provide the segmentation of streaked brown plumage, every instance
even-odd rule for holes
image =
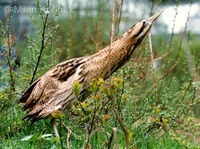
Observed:
[[[102,78],[106,79],[111,74],[121,67],[125,63],[129,60],[131,56],[134,51],[140,44],[143,39],[147,34],[151,28],[156,19],[160,16],[162,12],[153,16],[148,19],[144,19],[140,21],[134,25],[128,30],[117,40],[99,52],[93,55],[85,57],[76,58],[60,63],[52,68],[48,71],[40,78],[30,85],[30,86],[23,94],[19,102],[25,103],[23,110],[30,109],[29,113],[24,118],[30,119],[33,123],[38,120],[47,116],[57,109],[62,111],[69,105],[74,103],[77,99],[72,89],[73,82],[76,80],[81,84],[81,93],[78,98],[80,99],[85,97],[86,92],[90,82],[95,78]]]

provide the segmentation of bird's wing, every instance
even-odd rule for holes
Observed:
[[[57,90],[52,94],[49,91],[49,94],[45,97],[49,99],[49,100],[42,104],[38,104],[33,108],[29,112],[24,118],[25,119],[31,120],[31,123],[33,123],[49,115],[53,112],[57,110],[61,110],[61,111],[66,108],[64,107],[71,105],[69,104],[73,104],[77,99],[76,96],[71,87],[71,85],[66,82],[65,85],[60,85],[65,88],[60,88]],[[51,96],[48,96],[49,95]]]
[[[20,99],[19,98],[19,102],[24,103],[26,102],[30,95],[32,91],[35,86],[40,80],[40,78],[38,79],[31,84],[25,91],[22,95]]]
[[[67,80],[71,75],[75,73],[77,68],[82,64],[86,62],[88,59],[88,57],[79,57],[81,58],[76,58],[66,61],[63,62],[58,64],[58,65],[55,66],[55,68],[50,70],[49,72],[51,77],[55,77],[56,78],[62,82],[64,81],[68,81]]]
[[[32,116],[34,116],[38,114],[42,111],[44,112],[45,110],[44,109],[48,107],[49,108],[51,107],[50,104],[55,105],[55,103],[61,99],[63,99],[67,100],[69,92],[71,92],[71,85],[68,84],[68,79],[73,76],[76,71],[78,67],[87,61],[87,57],[80,57],[82,58],[77,58],[62,62],[55,66],[44,74],[43,76],[30,85],[28,89],[25,91],[20,99],[20,102],[25,102],[25,104],[23,108],[23,110],[30,109],[29,113],[28,114],[25,118],[30,118],[31,120]],[[47,114],[43,114],[44,117]],[[47,112],[50,113],[52,112]]]

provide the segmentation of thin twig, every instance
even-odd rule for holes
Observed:
[[[97,28],[97,37],[96,52],[97,52],[102,49],[102,41],[103,43],[102,34],[102,29],[103,19],[103,15],[104,1],[101,1],[101,5],[99,15],[99,20]]]
[[[169,74],[169,73],[174,71],[175,67],[178,65],[178,61],[176,61],[172,67],[167,70],[169,71],[165,72],[159,79],[157,79],[156,83],[155,81],[153,85],[151,85],[151,86],[145,93],[146,96],[147,94],[148,93],[152,90],[152,89],[156,87],[156,85],[161,81],[165,79],[163,78],[166,78]]]
[[[154,58],[152,46],[151,34],[150,33],[148,34],[149,40],[149,46],[150,50],[151,62],[154,69]]]
[[[11,44],[12,40],[10,41],[11,36],[10,33],[11,20],[11,16],[12,10],[11,12],[10,10],[8,19],[7,24],[8,28],[7,29],[7,36],[8,50],[6,58],[7,56],[7,60],[9,68],[10,83],[11,84],[10,87],[10,94],[12,94],[12,91],[15,91],[15,86],[12,67],[11,60],[11,55],[13,42],[12,45]],[[14,0],[12,2],[13,5],[14,1]]]
[[[119,123],[123,130],[125,136],[126,144],[126,148],[128,149],[129,140],[128,137],[128,133],[126,127],[123,122],[118,113],[117,112],[113,97],[112,92],[111,93],[109,100],[110,98],[112,105],[112,107],[113,109],[116,117]],[[111,47],[113,39],[114,31],[115,30],[114,21],[115,5],[115,1],[113,0],[112,3],[112,7],[111,22],[110,36],[110,40],[109,53],[109,75],[111,75],[110,60],[110,55]],[[112,90],[111,83],[109,86],[111,90]]]
[[[184,40],[184,36],[186,32],[189,20],[190,16],[190,13],[192,5],[192,0],[189,7],[189,9],[187,17],[187,21],[186,21],[184,29],[182,35],[178,50],[175,60],[175,61],[179,61],[178,60],[180,53],[180,52],[182,48],[182,44]],[[169,85],[169,87],[172,82],[173,76],[173,74],[170,79]],[[175,70],[176,72],[176,67]]]
[[[116,127],[115,128],[114,127],[111,136],[110,136],[110,139],[108,144],[108,149],[110,149],[111,148],[112,142],[113,141],[114,144],[113,146],[114,149],[118,149],[118,141],[117,141],[117,128]],[[114,141],[113,140],[114,140]]]
[[[112,142],[113,138],[113,133],[112,133],[109,140],[108,144],[108,148],[106,149],[110,149],[111,147]]]
[[[87,124],[85,124],[85,143],[84,148],[86,149],[88,147],[89,143],[89,135],[90,137]]]
[[[45,19],[44,23],[43,24],[42,36],[42,40],[40,52],[38,56],[37,62],[32,76],[30,84],[32,84],[34,80],[34,78],[35,76],[40,62],[42,54],[45,48],[45,36],[47,29],[46,27],[49,14],[50,13],[47,13]]]
[[[113,110],[116,117],[120,125],[121,126],[125,136],[126,145],[126,149],[130,148],[128,147],[129,145],[129,141],[127,128],[126,127],[118,113],[116,109],[116,108],[113,97],[111,95],[110,98],[112,105]]]
[[[156,67],[154,65],[155,60],[154,62],[154,56],[152,46],[151,34],[150,33],[148,34],[149,40],[149,45],[151,58],[152,68],[153,68],[152,71],[153,71],[152,74],[152,78],[155,83],[154,70]]]
[[[59,120],[60,126],[59,133],[60,139],[61,149],[63,149],[63,145],[61,137],[61,126],[62,122],[60,117]],[[55,122],[56,122],[56,121],[55,120]]]
[[[114,148],[113,146],[114,149],[118,149],[118,145],[117,136],[117,128],[113,128],[113,138],[114,142],[113,140],[114,144]]]
[[[174,40],[173,41],[174,37],[174,35],[175,31],[174,33],[176,23],[176,19],[178,14],[178,10],[179,2],[178,0],[176,5],[175,12],[176,10],[173,22],[172,32],[170,38],[168,49],[168,51],[169,55],[166,59],[164,70],[164,74],[168,73],[167,72],[167,68],[169,64],[169,59],[171,52],[172,44]],[[161,95],[161,91],[163,88],[164,81],[162,81],[158,90],[157,95],[157,100],[159,100]]]
[[[125,0],[121,0],[119,11],[119,13],[118,11],[119,15],[117,19],[118,20],[116,26],[116,31],[115,35],[118,36],[119,32],[119,28],[121,20],[122,13],[122,9],[124,1]]]
[[[115,4],[114,0],[112,2],[111,20],[110,33],[110,39],[109,52],[109,56],[108,54],[109,60],[109,67],[108,65],[109,69],[109,77],[111,74],[111,70],[110,61],[111,63],[110,57],[110,53],[113,40],[114,30],[115,30],[114,21],[115,6]]]
[[[64,128],[68,133],[66,141],[66,145],[68,149],[70,149],[69,140],[70,136],[72,132],[64,123],[64,122],[61,121],[61,123]]]

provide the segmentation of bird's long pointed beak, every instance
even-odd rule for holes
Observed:
[[[153,24],[158,17],[164,12],[162,11],[158,13],[149,18],[148,21],[149,24]]]

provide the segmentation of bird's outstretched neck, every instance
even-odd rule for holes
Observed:
[[[88,69],[94,69],[95,75],[92,75],[91,78],[97,78],[101,77],[105,79],[107,78],[129,60],[131,56],[134,51],[140,44],[146,35],[147,35],[156,19],[160,16],[162,12],[160,12],[151,17],[147,19],[140,20],[139,22],[135,24],[129,29],[118,39],[103,49],[99,52],[91,56],[89,60]]]

